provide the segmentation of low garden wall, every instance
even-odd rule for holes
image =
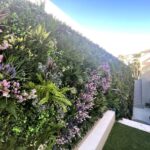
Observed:
[[[110,111],[105,112],[103,116],[100,120],[98,120],[94,127],[89,132],[85,137],[74,150],[102,150],[103,147],[113,126],[115,122],[115,113],[116,112],[108,110]]]

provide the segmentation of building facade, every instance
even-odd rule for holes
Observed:
[[[137,120],[150,124],[150,50],[146,50],[148,51],[142,51],[139,59],[140,63],[140,71],[141,69],[140,75],[138,80],[135,80],[134,91],[134,95],[133,112],[133,120]]]

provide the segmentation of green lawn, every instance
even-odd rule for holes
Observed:
[[[115,123],[115,124],[112,130],[104,147],[103,150],[150,150],[150,133],[149,133],[126,126],[119,123]]]

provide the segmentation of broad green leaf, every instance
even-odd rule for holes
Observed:
[[[8,104],[6,108],[6,111],[13,115],[17,120],[17,116],[16,109],[17,109],[16,105],[12,102],[8,103]]]

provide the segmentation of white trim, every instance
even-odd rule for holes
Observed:
[[[150,125],[148,125],[134,121],[127,119],[123,118],[122,120],[118,121],[119,123],[132,127],[146,132],[150,133]]]

